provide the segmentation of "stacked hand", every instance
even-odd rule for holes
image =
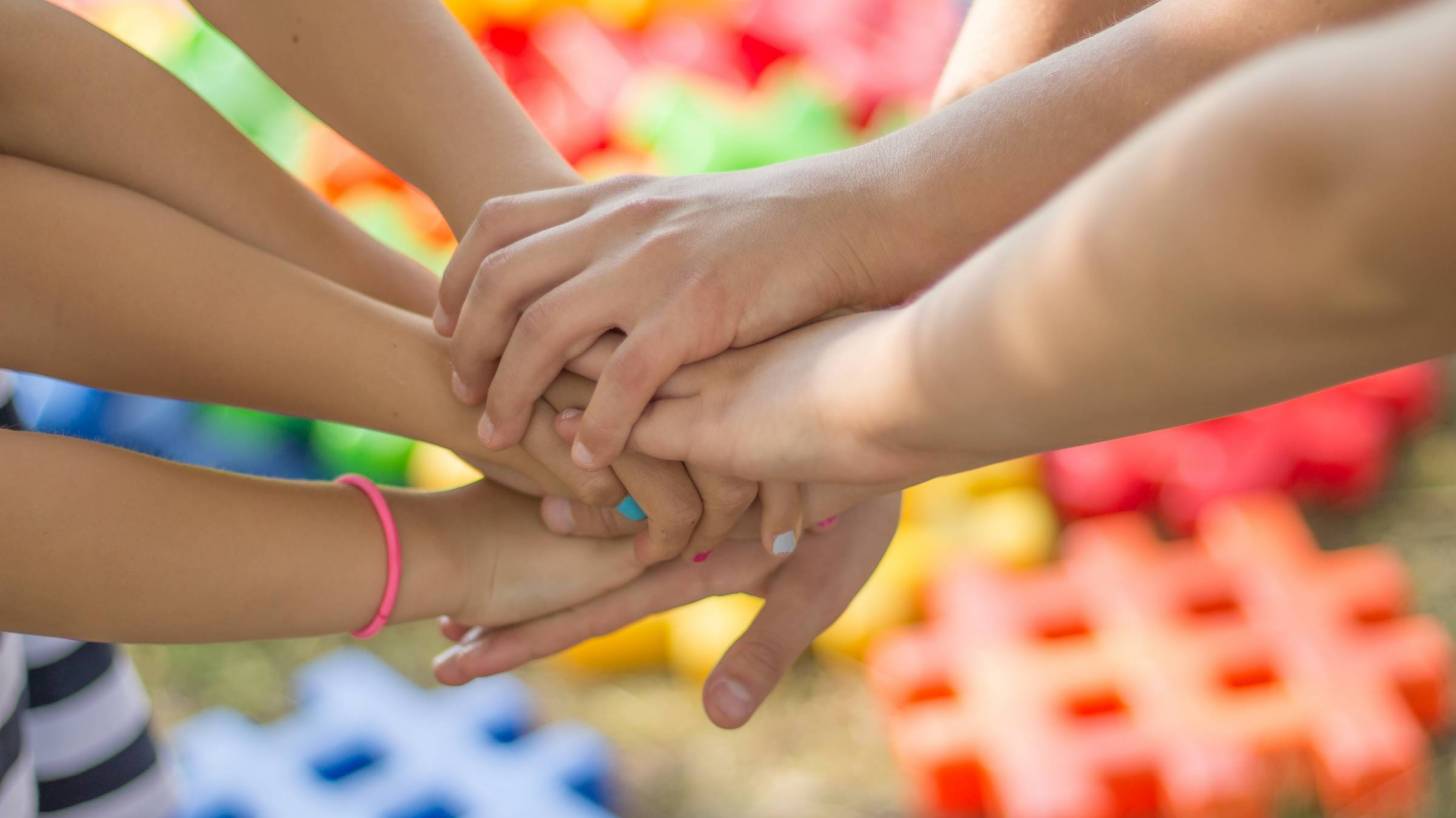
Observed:
[[[436,659],[435,674],[441,683],[457,684],[510,669],[619,628],[646,616],[710,596],[744,592],[762,596],[766,602],[746,632],[736,641],[707,680],[704,690],[705,708],[716,725],[729,728],[744,725],[788,669],[815,637],[841,614],[878,563],[896,527],[898,495],[875,498],[840,516],[834,525],[806,535],[797,553],[785,562],[766,554],[751,541],[735,540],[722,544],[711,560],[698,564],[678,560],[647,568],[640,575],[588,601],[528,621],[491,630],[472,628],[473,620],[447,619],[441,625],[445,636],[459,643]]]
[[[873,214],[849,208],[856,184],[811,164],[712,177],[668,179],[633,177],[494,200],[483,208],[446,271],[435,328],[449,338],[453,388],[463,403],[482,407],[478,434],[487,448],[500,449],[524,440],[543,447],[542,422],[555,408],[555,446],[570,444],[571,460],[587,474],[614,474],[647,511],[649,527],[662,514],[680,513],[670,536],[655,543],[607,503],[547,497],[541,515],[552,532],[583,537],[637,536],[637,554],[647,564],[685,552],[696,559],[664,562],[584,603],[484,633],[476,621],[450,619],[445,634],[458,642],[436,665],[441,682],[456,684],[513,667],[654,613],[714,594],[747,591],[765,596],[766,606],[707,683],[705,704],[712,719],[723,727],[744,724],[796,656],[839,615],[872,571],[894,531],[897,500],[880,494],[904,484],[908,458],[876,445],[875,428],[902,384],[868,384],[858,377],[860,362],[896,349],[902,327],[891,312],[815,320],[846,309],[893,304],[908,295],[888,271],[888,245],[872,231]],[[827,410],[844,391],[872,396],[855,415]],[[648,499],[665,477],[688,490]],[[822,531],[812,522],[846,509],[836,525]]]

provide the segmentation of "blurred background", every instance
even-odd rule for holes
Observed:
[[[720,816],[897,816],[949,809],[953,800],[891,745],[894,698],[866,681],[865,652],[886,633],[924,619],[923,598],[949,566],[969,562],[1015,579],[1054,570],[1064,523],[1108,513],[1140,512],[1169,534],[1187,534],[1208,505],[1245,491],[1284,491],[1302,502],[1321,546],[1334,550],[1377,541],[1394,547],[1410,579],[1408,609],[1456,626],[1456,441],[1442,362],[1401,370],[1248,415],[1001,465],[933,482],[907,492],[902,527],[885,562],[850,611],[820,641],[749,726],[732,733],[715,729],[701,712],[699,684],[756,609],[751,598],[715,598],[644,622],[517,673],[528,686],[545,721],[579,720],[606,738],[613,763],[610,809],[619,816],[716,818]],[[590,179],[626,172],[684,174],[747,168],[846,147],[921,117],[964,10],[964,3],[941,0],[449,0],[449,5],[548,139]],[[63,4],[145,53],[191,86],[274,159],[379,239],[439,271],[453,248],[450,232],[429,201],[315,120],[182,3],[168,0],[72,0]],[[359,471],[383,482],[439,489],[469,480],[472,472],[444,450],[372,431],[242,410],[107,393],[21,374],[16,405],[34,429],[99,439],[184,461],[259,474],[309,479]],[[227,708],[264,723],[286,717],[296,709],[295,671],[353,641],[334,638],[217,645],[131,647],[164,735],[204,709]],[[1420,726],[1432,739],[1405,772],[1423,796],[1369,814],[1455,815],[1456,766],[1437,717]],[[395,627],[364,646],[418,685],[429,686],[429,659],[444,646],[432,623]],[[1279,773],[1281,815],[1320,815],[1317,781]],[[1433,673],[1444,696],[1449,657],[1435,657]],[[1049,758],[1045,772],[1049,784],[1067,772]]]

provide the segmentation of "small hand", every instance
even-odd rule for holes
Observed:
[[[945,415],[930,406],[930,391],[919,381],[913,340],[914,316],[900,309],[829,318],[743,350],[734,350],[682,369],[664,384],[631,433],[630,450],[751,480],[904,486],[962,467],[958,453],[906,445],[900,438],[909,418]],[[589,374],[602,363],[602,349],[575,363]]]
[[[561,369],[605,332],[621,328],[627,338],[601,372],[598,389],[586,408],[572,457],[585,468],[603,468],[620,455],[632,424],[660,384],[681,365],[763,340],[840,307],[893,304],[909,294],[890,271],[908,256],[891,249],[887,215],[878,212],[866,172],[841,159],[820,158],[749,171],[700,177],[622,177],[597,184],[536,192],[488,201],[446,270],[435,328],[452,337],[451,357],[467,403],[485,402],[480,435],[492,448],[513,445],[524,433],[532,404]]]
[[[866,503],[841,515],[834,527],[806,535],[800,549],[787,560],[776,560],[751,541],[726,542],[710,560],[697,564],[679,560],[654,566],[632,581],[575,606],[531,621],[482,633],[457,620],[446,620],[441,627],[448,639],[464,640],[437,659],[435,673],[440,683],[458,685],[478,677],[500,673],[627,625],[640,618],[709,596],[745,591],[762,596],[766,602],[746,632],[732,645],[704,685],[704,705],[709,716],[719,727],[734,728],[746,723],[796,659],[824,629],[837,619],[876,567],[896,527],[899,495],[889,495]]]
[[[619,458],[609,470],[586,474],[615,474],[647,519],[643,522],[625,514],[615,501],[598,503],[592,512],[610,523],[611,536],[636,534],[635,545],[638,558],[646,564],[672,558],[686,551],[693,555],[710,549],[724,539],[759,493],[756,483],[721,476],[674,461],[663,461],[630,451]],[[565,410],[556,424],[557,446],[564,450],[575,438],[575,424],[581,413],[579,409],[590,401],[594,384],[585,378],[565,373],[547,390],[546,401]],[[797,507],[788,501],[765,498],[780,518],[797,516]],[[551,515],[544,516],[549,526],[554,521]]]
[[[420,525],[459,556],[455,559],[461,579],[460,598],[451,616],[456,621],[475,626],[493,627],[523,621],[566,608],[632,581],[643,571],[625,540],[561,536],[548,531],[536,517],[537,501],[486,481],[445,492],[412,494]]]

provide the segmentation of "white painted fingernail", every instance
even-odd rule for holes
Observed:
[[[437,670],[443,665],[457,657],[465,648],[465,643],[457,643],[435,657],[431,666]]]
[[[781,533],[775,536],[772,542],[772,553],[777,556],[787,555],[793,553],[797,544],[794,532],[790,530]]]
[[[589,469],[594,467],[595,463],[595,457],[579,439],[573,445],[571,451],[572,460],[580,467]]]

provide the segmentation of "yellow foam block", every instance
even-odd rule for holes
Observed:
[[[1005,567],[1022,568],[1042,564],[1050,558],[1059,527],[1054,507],[1040,490],[1025,487],[1002,490],[967,503],[958,514],[939,516],[933,524],[902,523],[883,561],[843,615],[815,641],[815,653],[862,659],[867,646],[882,632],[907,623],[919,617],[921,596],[926,585],[940,569],[953,561],[970,558]]]
[[[610,634],[586,641],[559,654],[553,661],[562,666],[581,673],[603,674],[636,672],[659,668],[666,662],[669,630],[669,621],[667,615],[656,615],[635,622]]]
[[[981,499],[968,511],[964,526],[964,540],[977,555],[992,564],[1012,568],[1025,568],[1043,564],[1051,558],[1059,527],[1058,517],[1052,504],[1041,490],[1030,488],[1013,488],[991,494]]]
[[[918,614],[920,590],[923,586],[932,545],[925,541],[926,532],[913,527],[905,527],[896,537],[877,569],[843,614],[814,641],[815,654],[842,656],[861,660],[870,641],[882,631],[914,621]]]
[[[1041,484],[1040,461],[1035,456],[1012,460],[957,474],[944,476],[913,487],[904,491],[902,503],[902,520],[909,522],[931,523],[945,517],[958,515],[980,498],[1013,488],[1034,488]]]
[[[746,629],[762,605],[762,601],[754,596],[740,595],[708,598],[669,612],[668,664],[675,673],[686,679],[700,682],[705,679],[726,651]]]
[[[449,450],[431,444],[419,443],[414,447],[407,465],[406,474],[408,483],[415,488],[435,491],[456,488],[480,480],[482,475]]]

